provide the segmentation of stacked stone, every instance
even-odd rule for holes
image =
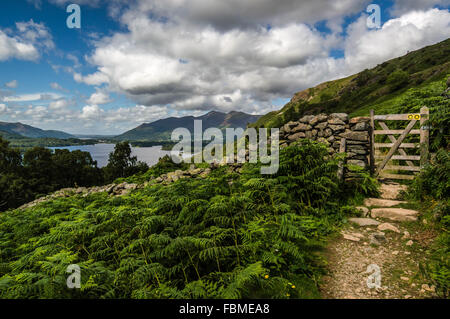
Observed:
[[[368,157],[370,148],[369,139],[369,118],[360,117],[349,120],[348,114],[344,113],[334,113],[329,115],[324,114],[304,116],[297,121],[291,121],[284,125],[280,130],[280,147],[285,147],[300,139],[306,138],[319,141],[329,146],[329,153],[331,154],[339,152],[342,138],[346,139],[346,151],[348,155],[348,163],[366,168],[368,167]]]

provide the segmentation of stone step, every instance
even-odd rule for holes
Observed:
[[[377,208],[371,210],[371,216],[373,217],[384,218],[389,219],[395,221],[416,221],[417,219],[417,215],[420,213],[414,210],[413,210],[398,208]]]
[[[381,223],[373,219],[369,218],[349,218],[349,221],[363,227],[366,226],[377,226]]]
[[[364,201],[364,205],[368,207],[372,207],[376,206],[381,207],[391,207],[396,206],[400,204],[404,204],[408,203],[405,201],[401,201],[388,199],[370,198],[369,198]]]
[[[381,196],[384,199],[392,199],[394,200],[398,198],[401,191],[406,191],[407,187],[406,185],[402,185],[397,183],[392,183],[386,184],[388,183],[383,183],[380,188]]]

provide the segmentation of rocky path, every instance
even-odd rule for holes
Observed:
[[[336,240],[331,241],[325,257],[328,262],[328,269],[329,273],[323,280],[321,290],[323,298],[342,299],[393,299],[428,298],[435,296],[435,287],[428,285],[421,275],[418,264],[427,260],[427,246],[432,242],[433,234],[428,234],[418,226],[419,220],[419,212],[408,207],[412,205],[407,202],[399,200],[400,194],[406,187],[395,183],[385,183],[381,185],[382,199],[372,198],[366,199],[363,207],[358,207],[361,213],[361,217],[349,219],[349,223]],[[380,285],[374,288],[376,276],[381,279]],[[380,276],[376,274],[378,268]]]

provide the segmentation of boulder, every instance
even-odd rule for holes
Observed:
[[[309,122],[316,116],[312,115],[305,115],[307,116],[303,116],[300,120],[299,118],[299,122],[307,124],[309,124]]]
[[[369,226],[375,226],[380,225],[380,222],[370,218],[349,218],[349,221],[358,225],[362,227]]]
[[[368,122],[366,123],[370,122],[370,117],[356,117],[349,120],[350,125],[351,124],[355,124],[361,122]]]
[[[368,132],[360,131],[353,131],[345,133],[343,137],[347,139],[348,140],[352,140],[364,142],[368,142],[369,140],[369,136]]]
[[[307,131],[312,129],[312,127],[310,125],[302,123],[299,123],[297,126],[292,129],[292,133],[296,133],[302,131],[302,132]]]
[[[323,130],[328,126],[328,122],[325,121],[325,122],[318,123],[315,127],[316,129]]]
[[[372,209],[371,212],[372,217],[376,217],[389,219],[395,221],[416,221],[417,219],[418,212],[414,210],[405,209],[399,208],[375,208],[377,209]]]
[[[334,132],[345,131],[345,126],[343,125],[333,125],[329,124],[328,127]]]
[[[288,136],[288,139],[291,141],[295,141],[301,138],[305,138],[306,136],[304,132],[299,132],[297,133],[296,133],[292,135]]]
[[[395,226],[389,223],[385,223],[378,225],[378,230],[383,231],[388,231],[386,230],[392,231],[398,233],[400,233],[400,230]]]
[[[354,131],[368,131],[369,127],[369,124],[366,122],[360,122],[356,124],[350,128]]]
[[[348,114],[344,113],[333,113],[329,116],[332,118],[336,118],[342,120],[342,121],[347,123],[349,119]]]

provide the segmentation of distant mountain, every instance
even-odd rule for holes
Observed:
[[[20,123],[16,123],[0,122],[0,131],[7,132],[5,133],[20,135],[24,137],[35,138],[55,138],[62,139],[75,138],[75,136],[61,131],[51,130],[43,130],[35,127]]]
[[[194,126],[194,120],[202,120],[202,126],[203,130],[213,127],[216,127],[220,129],[231,128],[241,128],[245,129],[249,123],[253,123],[259,119],[260,115],[251,115],[241,112],[232,111],[227,114],[225,113],[214,111],[212,111],[202,116],[198,117],[189,116],[177,118],[173,117],[163,119],[150,123],[145,123],[114,138],[119,140],[142,141],[165,141],[170,140],[172,131],[177,128],[181,127],[189,129],[193,134]]]

